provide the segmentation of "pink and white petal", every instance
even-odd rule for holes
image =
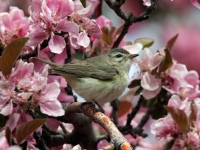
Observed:
[[[23,150],[18,146],[14,145],[12,146],[5,150]]]
[[[134,43],[136,44],[126,45],[121,48],[123,48],[128,51],[128,52],[132,54],[136,54],[140,52],[142,50],[143,46],[141,43]]]
[[[42,113],[47,114],[47,115],[56,117],[58,116],[62,116],[66,113],[65,112],[62,107],[60,102],[57,100],[49,100],[51,101],[47,101],[44,103],[40,103],[39,106],[40,104],[40,109]]]
[[[192,70],[193,71],[189,71],[184,78],[184,80],[185,80],[190,84],[194,86],[197,85],[199,85],[199,81],[200,83],[199,79],[199,75],[196,71]]]
[[[160,93],[161,87],[157,87],[159,88],[153,91],[151,91],[143,89],[142,94],[146,99],[150,99],[156,97],[154,96],[158,95],[159,91]]]
[[[65,92],[63,88],[62,87],[61,92],[58,97],[58,100],[63,103],[69,103],[74,102],[74,97],[69,95]]]
[[[92,16],[96,10],[97,7],[100,2],[98,1],[100,0],[89,0],[91,1],[86,1],[86,6],[90,5],[91,4],[92,5],[89,12],[88,11],[87,16]]]
[[[180,106],[182,101],[181,100],[179,97],[180,96],[174,95],[173,94],[169,100],[168,105],[169,106],[175,108],[179,108],[179,106]]]
[[[42,0],[32,0],[31,5],[34,9],[34,11],[39,12],[41,11]]]
[[[74,11],[80,10],[84,8],[80,0],[75,0],[74,3]]]
[[[27,43],[25,44],[28,46],[36,46],[41,43],[44,39],[48,38],[49,35],[45,32],[44,32],[40,29],[36,27],[35,29],[32,29],[30,33],[28,33],[27,37],[29,37],[29,39]],[[35,26],[31,27],[34,28],[34,27]]]
[[[200,143],[200,138],[198,134],[193,132],[188,132],[187,134],[188,140],[197,145],[199,145]]]
[[[11,99],[8,104],[6,104],[4,108],[1,109],[0,113],[5,116],[7,116],[11,114],[12,114],[13,108],[13,104]]]
[[[15,113],[11,115],[10,116],[9,120],[8,120],[3,128],[4,129],[6,129],[8,126],[12,132],[14,128],[15,128],[20,117],[20,114],[19,113]],[[2,130],[2,129],[1,128],[1,130]]]
[[[25,79],[27,77],[29,78],[32,74],[34,66],[34,65],[33,63],[29,63],[25,62],[20,59],[20,60],[17,61],[14,69],[10,75],[9,79],[10,78],[13,82],[15,79],[19,82],[19,79]]]
[[[198,0],[190,0],[190,1],[192,4],[193,5],[198,8],[200,9],[200,4]]]
[[[44,103],[48,101],[57,101],[57,98],[60,93],[60,88],[59,88],[60,86],[58,82],[53,82],[51,83],[46,85],[43,89],[41,93],[40,102]]]
[[[152,5],[151,4],[151,1],[149,0],[143,0],[143,5],[148,6]]]
[[[99,39],[101,39],[102,35],[102,32],[99,26],[96,22],[92,20],[88,29],[87,30],[88,34],[93,37]]]
[[[68,32],[76,34],[80,33],[79,32],[79,26],[75,23],[70,21],[64,20],[62,20],[58,22],[56,27],[55,30],[60,31]]]
[[[1,150],[7,150],[9,147],[9,145],[5,136],[1,137],[0,138],[0,142]]]
[[[71,46],[75,48],[75,49],[79,49],[80,47],[77,42],[78,40],[78,35],[71,33],[69,33],[69,39]]]
[[[64,62],[67,57],[66,50],[65,48],[62,53],[55,55],[52,60],[53,60],[53,62],[61,64],[62,64],[66,63]]]
[[[160,64],[164,57],[163,56],[158,54],[157,52],[152,58],[152,61],[150,66],[149,67],[149,68],[151,71],[160,65]]]
[[[104,16],[103,15],[99,16],[96,20],[96,22],[100,27],[101,28],[105,27],[107,24],[110,25],[112,24],[111,20],[110,20]]]
[[[64,38],[60,36],[52,34],[51,37],[50,42],[49,40],[49,45],[50,51],[54,53],[59,54],[62,52],[66,45]]]
[[[17,7],[12,7],[11,5],[10,10],[10,14],[12,18],[12,20],[13,22],[18,21],[20,21],[24,19],[24,14],[22,10],[21,10]]]
[[[89,12],[92,5],[93,4],[88,5],[87,7],[77,11],[77,12],[79,15],[83,15],[87,16],[87,15]]]
[[[5,29],[10,31],[11,29],[12,31],[12,26],[10,14],[6,12],[4,12],[0,14],[0,18],[2,25]]]
[[[81,150],[82,149],[80,145],[77,145],[73,147],[72,150]]]
[[[154,91],[159,88],[159,83],[158,79],[154,78],[156,77],[147,72],[145,72],[143,76],[142,75],[141,85],[145,90]]]
[[[90,40],[88,36],[85,32],[81,32],[80,34],[79,32],[79,38],[78,36],[77,44],[85,48],[87,48],[89,46]]]
[[[53,0],[49,1],[47,5],[54,15],[58,15],[59,17],[59,19],[61,19],[69,15],[74,12],[74,2],[71,0]]]

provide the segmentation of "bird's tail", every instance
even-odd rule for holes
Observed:
[[[61,67],[64,65],[55,63],[45,60],[41,59],[37,57],[32,57],[32,58],[42,62],[46,64],[49,64],[52,69],[54,68]]]

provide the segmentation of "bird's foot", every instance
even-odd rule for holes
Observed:
[[[98,111],[103,112],[101,113],[105,114],[105,110],[100,106],[98,102],[93,99],[93,101],[98,107]]]

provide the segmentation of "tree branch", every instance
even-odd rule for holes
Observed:
[[[127,33],[129,28],[133,23],[140,22],[144,20],[149,19],[150,14],[155,10],[156,6],[156,1],[158,0],[151,0],[151,5],[148,7],[146,9],[143,13],[138,16],[135,16],[131,13],[126,14],[120,9],[122,8],[120,8],[125,1],[126,0],[117,1],[113,2],[110,0],[105,0],[105,1],[110,8],[113,9],[113,10],[119,17],[125,21],[124,26],[124,27],[121,33],[117,39],[114,43],[113,47],[111,48],[115,48],[118,47],[118,46],[123,38],[126,34]]]

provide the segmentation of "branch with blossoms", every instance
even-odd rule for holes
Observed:
[[[148,38],[140,38],[131,42],[127,42],[124,38],[132,24],[143,21],[149,18],[152,13],[156,8],[157,0],[143,0],[145,7],[144,12],[137,16],[132,13],[125,14],[121,8],[124,4],[125,0],[115,1],[105,0],[105,2],[125,23],[118,28],[114,27],[111,20],[102,15],[102,1],[80,0],[60,0],[56,1],[46,0],[32,0],[28,9],[29,17],[25,16],[23,11],[16,7],[10,7],[8,12],[4,12],[0,13],[0,70],[0,117],[1,121],[0,126],[2,137],[0,137],[0,148],[7,149],[12,148],[19,149],[42,149],[47,150],[52,148],[65,150],[72,149],[86,149],[90,150],[99,149],[118,149],[122,150],[133,149],[140,147],[146,148],[151,150],[168,149],[200,149],[199,134],[199,100],[200,92],[199,85],[200,81],[197,71],[188,71],[185,65],[177,62],[172,57],[171,52],[178,36],[177,35],[170,39],[166,45],[153,54],[150,49],[154,41]],[[93,104],[86,102],[78,102],[80,97],[75,95],[73,90],[67,83],[65,79],[57,75],[53,74],[49,71],[50,67],[30,58],[36,57],[62,64],[85,59],[106,53],[116,46],[125,49],[133,54],[141,53],[140,58],[132,62],[136,66],[140,69],[136,76],[132,77],[129,86],[128,84],[129,92],[123,97],[112,101],[110,105],[106,104],[102,107],[105,109],[105,114],[98,111]],[[150,134],[144,131],[148,126],[159,142],[148,142],[144,139]],[[195,6],[199,7],[197,0],[192,2]],[[133,98],[138,102],[134,104]],[[156,120],[152,124],[152,118]],[[124,99],[130,99],[126,102]]]

